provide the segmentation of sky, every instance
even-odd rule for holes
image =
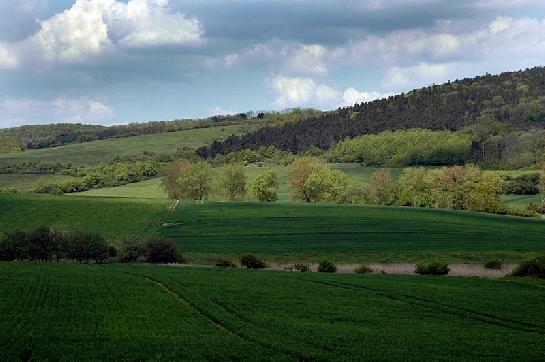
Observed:
[[[166,0],[0,0],[0,128],[31,124],[77,122],[106,125],[187,118],[200,118],[220,114],[305,107],[327,110],[385,97],[427,85],[488,73],[517,70],[545,64],[545,0]]]

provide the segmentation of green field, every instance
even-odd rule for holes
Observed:
[[[177,268],[144,266],[8,263],[0,263],[0,359],[67,360],[375,360],[539,360],[545,359],[545,284],[541,281],[526,281],[397,276],[330,275],[236,270],[220,270],[213,268]]]
[[[53,162],[71,163],[79,165],[96,165],[102,162],[112,162],[116,156],[128,156],[138,154],[147,151],[172,154],[180,147],[185,146],[194,149],[216,140],[222,139],[234,134],[239,134],[246,131],[249,126],[233,125],[220,127],[201,128],[175,132],[154,134],[139,136],[95,141],[46,149],[30,150],[16,154],[0,155],[0,160],[15,161],[30,161]]]
[[[146,235],[157,233],[174,238],[190,262],[209,264],[219,257],[228,257],[234,259],[245,253],[254,253],[269,261],[286,262],[309,261],[315,262],[325,258],[339,262],[354,263],[375,261],[394,262],[408,262],[438,258],[451,262],[482,262],[491,258],[500,258],[507,262],[518,262],[545,252],[545,221],[534,219],[442,210],[387,207],[328,205],[309,205],[298,203],[278,203],[274,204],[209,202],[202,205],[182,201],[174,213],[167,210],[170,201],[166,199],[144,199],[101,197],[60,196],[21,194],[1,194],[0,199],[0,231],[10,231],[17,228],[30,229],[44,225],[66,229],[79,229],[99,232],[114,242],[124,235],[133,234]]]

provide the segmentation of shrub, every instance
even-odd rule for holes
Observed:
[[[318,272],[327,273],[335,273],[337,270],[336,265],[329,261],[325,260],[320,262],[318,268]]]
[[[420,263],[416,265],[416,267],[415,272],[421,275],[447,275],[450,271],[448,264],[435,261],[437,262],[424,263]]]
[[[78,192],[87,191],[88,189],[85,184],[81,181],[68,179],[69,180],[64,180],[59,183],[58,187],[61,193],[74,193]]]
[[[18,189],[14,187],[0,187],[0,193],[18,193]]]
[[[73,233],[70,237],[70,258],[78,261],[87,263],[91,260],[93,260],[97,263],[103,263],[108,257],[108,245],[105,239],[99,233],[90,233],[80,231]]]
[[[121,240],[119,245],[118,256],[118,260],[121,262],[135,262],[139,257],[143,255],[143,240],[137,236],[133,236],[124,236]]]
[[[34,188],[34,192],[36,193],[45,194],[61,194],[62,192],[59,187],[58,185],[52,183],[48,183],[41,181],[39,181],[35,184]]]
[[[245,255],[240,258],[240,264],[248,269],[262,269],[266,267],[266,264],[260,259],[252,255]]]
[[[516,267],[512,274],[514,276],[520,277],[527,276],[545,278],[545,255],[537,258],[523,263]]]
[[[302,272],[310,272],[310,266],[307,264],[302,263],[298,263],[294,265],[294,269],[299,271]]]
[[[178,258],[178,254],[176,246],[171,240],[163,237],[152,237],[145,242],[144,247],[144,255],[147,262],[154,263],[177,263],[179,259]]]
[[[221,258],[216,260],[215,265],[216,266],[224,268],[235,267],[235,265],[232,261],[225,259],[221,259]]]
[[[363,264],[359,266],[355,269],[356,274],[357,273],[364,274],[371,273],[373,272],[372,268],[371,268],[366,265]]]
[[[484,266],[487,269],[497,269],[495,270],[501,269],[502,263],[500,260],[494,259],[495,260],[490,260],[485,263]]]
[[[539,193],[538,182],[539,184],[540,174],[536,173],[530,174],[524,174],[519,176],[513,177],[508,176],[506,179],[507,183],[505,191],[506,194],[527,195],[535,195]]]

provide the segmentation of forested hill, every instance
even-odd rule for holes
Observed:
[[[424,128],[436,130],[457,130],[478,123],[479,117],[485,115],[498,121],[521,128],[540,126],[545,125],[545,67],[538,67],[522,71],[503,73],[499,75],[486,75],[418,89],[408,93],[332,111],[299,122],[262,128],[254,132],[240,136],[231,137],[222,142],[215,142],[209,147],[203,147],[196,152],[205,158],[246,148],[256,148],[267,145],[273,145],[285,151],[298,152],[313,146],[326,149],[343,139],[365,134],[397,129]]]

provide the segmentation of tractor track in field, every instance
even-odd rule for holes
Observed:
[[[212,325],[216,328],[224,332],[233,336],[246,343],[251,343],[245,337],[230,329],[215,318],[196,306],[187,299],[181,295],[177,292],[167,287],[166,285],[159,281],[148,277],[143,277],[146,281],[158,287],[178,301],[178,302],[209,322]]]
[[[206,312],[201,308],[198,307],[178,292],[169,288],[161,282],[147,276],[143,278],[148,282],[158,287],[174,298],[180,303],[198,315],[206,320],[212,325],[219,330],[235,337],[244,343],[251,345],[257,345],[266,350],[283,353],[299,361],[304,361],[309,358],[292,351],[286,350],[280,350],[274,346],[262,343],[262,342],[253,338],[251,340],[240,334],[223,323],[218,319]],[[252,321],[250,321],[237,313],[232,312],[231,310],[220,304],[212,302],[217,306],[225,310],[225,311],[246,322],[262,328],[261,326]]]
[[[500,318],[490,314],[478,312],[467,308],[451,306],[406,294],[393,294],[369,287],[360,286],[351,284],[311,280],[302,278],[290,277],[290,278],[302,281],[349,290],[370,292],[376,295],[398,302],[406,303],[437,311],[444,314],[472,320],[485,324],[503,327],[519,332],[536,333],[541,335],[545,335],[545,328],[534,324],[507,318]]]

